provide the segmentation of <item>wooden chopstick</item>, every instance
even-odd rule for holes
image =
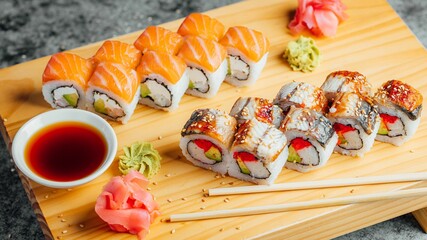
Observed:
[[[388,183],[414,181],[427,180],[427,172],[421,172],[419,173],[409,173],[392,175],[378,176],[351,178],[337,179],[323,180],[313,181],[297,182],[287,183],[268,185],[258,185],[238,187],[220,188],[213,189],[209,189],[208,192],[209,196],[230,195],[243,194],[254,193],[271,192],[280,191],[297,190],[308,189],[325,188],[336,187],[349,186]]]
[[[170,215],[169,220],[171,222],[177,222],[210,219],[242,216],[263,214],[268,213],[275,213],[279,212],[299,210],[317,208],[335,206],[383,200],[401,198],[406,198],[427,195],[427,188],[415,188],[417,189],[401,190],[396,191],[359,195],[335,198],[306,201],[273,205],[259,206],[233,209],[191,213],[177,214]]]

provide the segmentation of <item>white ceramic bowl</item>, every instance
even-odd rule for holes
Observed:
[[[44,186],[55,188],[70,188],[87,183],[99,176],[108,169],[115,157],[117,150],[117,138],[113,129],[107,121],[97,115],[90,112],[78,109],[56,109],[40,114],[31,119],[20,128],[15,137],[12,144],[12,155],[16,165],[23,174],[32,180]],[[107,146],[107,154],[101,166],[91,174],[83,178],[77,180],[64,182],[48,180],[34,173],[27,165],[25,158],[25,150],[27,143],[32,136],[41,129],[53,124],[63,122],[68,122],[70,121],[79,122],[87,124],[99,130],[105,139]]]

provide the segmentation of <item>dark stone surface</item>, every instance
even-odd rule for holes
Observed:
[[[59,0],[55,1],[43,0],[9,0],[0,2],[0,68],[5,67],[87,44],[142,29],[149,25],[154,25],[186,16],[190,12],[203,11],[238,1],[236,0],[205,1],[201,0],[161,0],[157,1],[139,0],[118,1],[114,0],[91,1],[75,0]],[[41,231],[6,148],[2,139],[0,145],[0,201],[1,205],[0,232],[0,239],[44,239]],[[337,238],[341,240],[354,239],[427,239],[427,235],[422,232],[412,215],[408,214]],[[427,46],[427,31],[425,25],[427,21],[427,0],[389,0],[389,2],[425,46]]]

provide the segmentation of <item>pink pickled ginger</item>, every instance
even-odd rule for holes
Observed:
[[[292,33],[296,34],[300,33],[305,30],[308,30],[312,33],[317,36],[332,36],[336,35],[338,24],[348,18],[344,11],[346,8],[344,4],[339,0],[299,0],[299,5],[296,11],[294,19],[290,22],[288,26]]]
[[[148,185],[148,180],[141,174],[137,171],[132,170],[126,175],[122,177],[120,176],[113,177],[104,187],[103,191],[99,196],[96,202],[95,210],[101,219],[108,223],[112,230],[120,232],[128,232],[137,235],[139,239],[143,239],[148,232],[149,227],[156,217],[160,215],[158,204],[154,201],[153,196],[145,189]]]

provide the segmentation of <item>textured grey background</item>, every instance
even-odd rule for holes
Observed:
[[[154,25],[183,17],[191,12],[207,10],[232,3],[239,0],[221,0],[217,1],[199,0],[161,0],[157,1],[139,0],[118,1],[114,0],[93,1],[75,0],[59,0],[55,1],[43,0],[2,0],[0,4],[0,67],[2,68],[61,51],[81,46],[85,44],[128,33],[142,29],[149,25]],[[39,226],[5,147],[3,139],[0,140],[0,214],[0,239],[43,239]],[[412,215],[409,214],[339,237],[340,240],[357,239],[369,239],[373,240],[392,239],[427,239],[427,235],[422,232]],[[389,2],[425,46],[427,46],[427,0],[389,0]]]

